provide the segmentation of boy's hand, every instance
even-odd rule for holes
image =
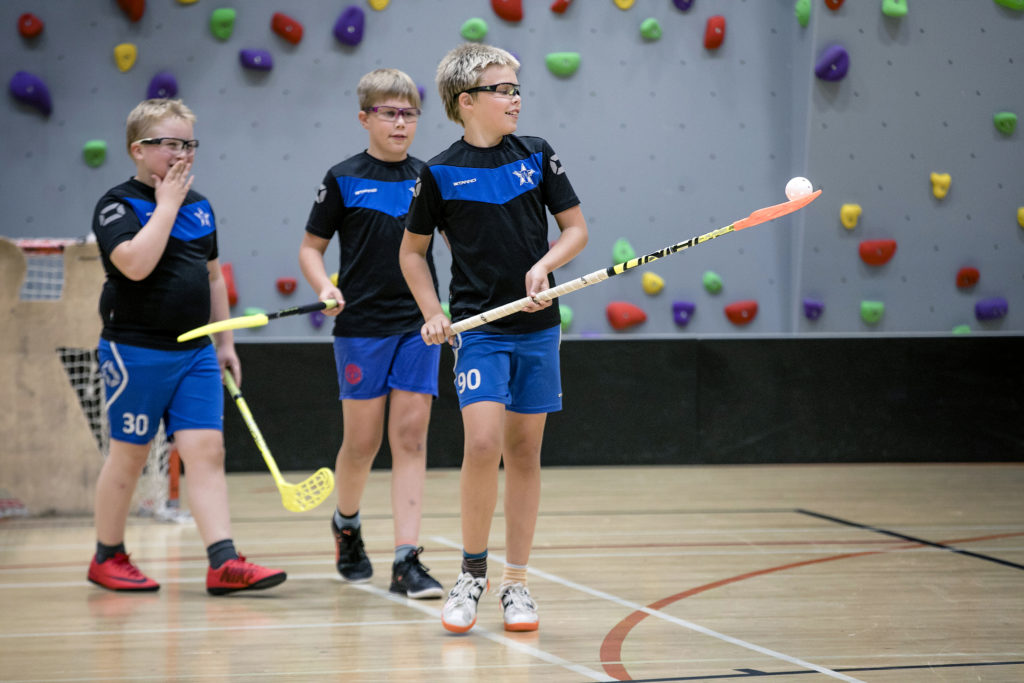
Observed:
[[[176,208],[181,206],[193,183],[194,176],[189,175],[192,165],[191,161],[182,160],[171,166],[163,178],[154,175],[153,180],[157,204],[168,203]]]
[[[450,340],[453,336],[451,329],[451,322],[445,314],[441,312],[429,319],[421,328],[421,336],[423,340],[427,345],[440,344]]]
[[[323,288],[319,293],[317,298],[321,301],[325,301],[329,299],[335,299],[339,304],[333,308],[326,309],[322,312],[328,316],[335,317],[345,308],[345,301],[340,290],[336,287],[331,285]]]
[[[543,267],[535,266],[526,274],[525,282],[527,295],[532,298],[533,297],[549,288],[548,273]],[[522,310],[526,312],[535,312],[551,306],[552,300],[542,301],[538,301],[534,300]]]

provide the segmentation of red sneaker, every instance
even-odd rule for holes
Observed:
[[[159,584],[145,576],[130,560],[129,555],[120,552],[101,563],[97,562],[94,555],[88,571],[88,580],[102,587],[116,591],[155,591],[159,589]]]
[[[254,590],[270,588],[283,582],[286,578],[286,573],[280,570],[267,568],[247,562],[245,557],[240,555],[237,559],[228,560],[219,569],[208,568],[207,579],[207,590],[210,594],[219,595],[242,590]]]

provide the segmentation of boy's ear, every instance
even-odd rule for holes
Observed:
[[[462,109],[471,109],[473,105],[473,99],[472,94],[463,92],[459,94],[458,100],[459,108]]]
[[[364,110],[361,109],[358,113],[358,118],[361,124],[364,128],[368,128],[368,113]]]

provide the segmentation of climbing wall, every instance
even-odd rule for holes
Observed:
[[[758,208],[786,200],[782,190],[791,176],[807,176],[824,194],[793,217],[715,240],[566,297],[568,338],[898,334],[1019,333],[1024,326],[1024,216],[1023,131],[996,128],[999,112],[1024,114],[1024,16],[1012,0],[963,2],[792,0],[590,0],[521,2],[478,0],[234,2],[24,0],[2,3],[0,21],[9,33],[0,50],[9,93],[0,109],[4,234],[69,238],[86,234],[97,197],[134,171],[124,152],[124,117],[149,92],[177,92],[199,116],[195,187],[212,199],[218,221],[222,261],[232,264],[237,316],[252,306],[272,310],[312,299],[295,260],[306,217],[325,169],[366,146],[365,131],[357,124],[355,84],[366,71],[385,66],[405,69],[427,93],[412,154],[426,160],[458,138],[461,129],[445,119],[433,83],[434,68],[446,51],[467,38],[500,45],[520,56],[524,97],[519,132],[547,137],[562,160],[583,202],[592,240],[582,255],[555,274],[560,282],[614,263],[615,255],[649,252],[730,223]],[[276,342],[326,339],[330,332],[304,316],[237,333],[240,340]],[[814,74],[824,56],[848,60],[844,78],[826,81]],[[860,217],[850,229],[840,219],[843,204],[860,206]],[[933,194],[932,173],[951,179],[943,199]],[[440,247],[436,254],[445,292],[449,259]],[[300,281],[295,293],[274,285],[289,276]]]

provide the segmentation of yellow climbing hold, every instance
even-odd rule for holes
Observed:
[[[137,46],[131,43],[123,43],[115,46],[114,51],[115,62],[122,73],[130,70],[135,63],[137,56]]]
[[[936,198],[941,199],[945,198],[949,190],[951,182],[951,177],[949,173],[941,174],[932,172],[930,175],[933,193]]]
[[[627,10],[631,8],[634,4],[635,0],[614,0],[614,4],[621,10]]]
[[[339,272],[333,272],[329,277],[331,283],[335,286],[339,285],[338,284]]]
[[[663,290],[665,284],[663,278],[652,272],[648,271],[643,273],[642,280],[642,286],[645,293],[649,295],[655,295],[659,293]]]
[[[1024,228],[1024,206],[1018,207],[1017,214],[1017,221],[1021,228]]]
[[[862,207],[858,204],[842,204],[840,212],[840,219],[842,224],[846,229],[850,230],[854,229],[857,225],[862,212]]]
[[[391,0],[369,0],[369,3],[372,9],[380,11],[386,8]]]
[[[199,0],[179,0],[177,1],[181,4],[187,5],[190,4],[194,4]]]

